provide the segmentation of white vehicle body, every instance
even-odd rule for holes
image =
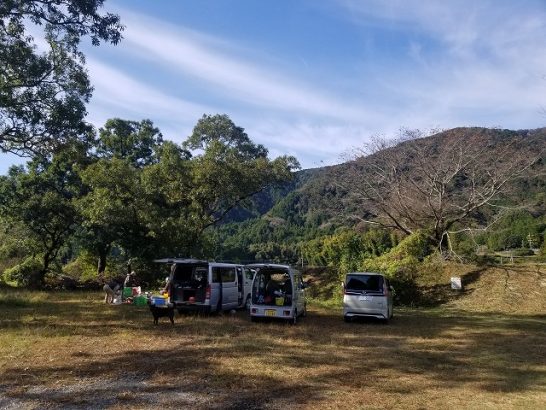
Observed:
[[[250,310],[250,316],[252,321],[261,318],[270,318],[287,320],[296,323],[298,317],[306,315],[305,287],[301,273],[293,269],[289,265],[266,264],[254,264],[246,266],[255,272],[252,287]]]

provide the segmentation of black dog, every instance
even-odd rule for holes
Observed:
[[[168,317],[170,320],[172,325],[174,325],[174,307],[172,306],[162,306],[160,307],[150,304],[149,307],[154,319],[154,324],[158,326],[158,319],[161,317]]]

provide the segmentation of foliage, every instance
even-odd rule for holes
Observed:
[[[28,172],[19,167],[12,167],[7,177],[0,177],[0,215],[7,221],[12,221],[16,224],[24,224],[33,245],[33,254],[41,254],[42,268],[40,273],[32,276],[32,280],[27,283],[33,287],[41,287],[43,279],[64,244],[73,233],[79,221],[79,216],[73,204],[73,199],[81,194],[81,182],[75,170],[77,157],[74,153],[80,151],[76,150],[69,155],[65,152],[55,156],[52,160],[37,158],[30,162]]]
[[[89,126],[83,121],[86,114],[85,104],[90,98],[92,89],[84,65],[84,56],[79,50],[79,43],[82,37],[89,37],[95,46],[104,41],[116,44],[121,38],[121,27],[118,16],[108,13],[101,15],[97,10],[103,6],[104,0],[51,0],[46,2],[31,0],[8,0],[0,3],[0,149],[19,154],[48,154],[54,152],[58,146],[78,138],[84,139],[88,138]],[[27,33],[33,30],[43,30],[45,50],[37,46],[32,36]]]
[[[134,166],[139,167],[152,164],[156,161],[155,152],[163,144],[163,138],[158,128],[154,127],[152,121],[148,120],[142,120],[141,122],[131,121],[116,118],[107,120],[103,128],[99,129],[99,138],[97,142],[97,155],[102,158],[112,159],[113,158],[124,159]]]
[[[3,278],[6,283],[11,285],[24,287],[29,286],[33,287],[38,280],[43,282],[43,277],[42,273],[43,267],[42,262],[37,257],[31,256],[19,264],[11,268],[6,269],[3,274]]]

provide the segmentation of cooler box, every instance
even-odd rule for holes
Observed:
[[[162,296],[152,296],[151,300],[151,304],[157,306],[166,306],[167,304],[167,299]]]
[[[125,298],[133,296],[132,289],[133,288],[128,287],[124,287],[123,290],[123,294],[122,292],[123,298]]]

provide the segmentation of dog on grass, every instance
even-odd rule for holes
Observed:
[[[149,307],[154,319],[154,324],[158,326],[158,319],[161,317],[168,317],[170,320],[172,325],[174,325],[174,307],[169,307],[167,306],[163,307],[159,307],[152,304],[150,304]]]

